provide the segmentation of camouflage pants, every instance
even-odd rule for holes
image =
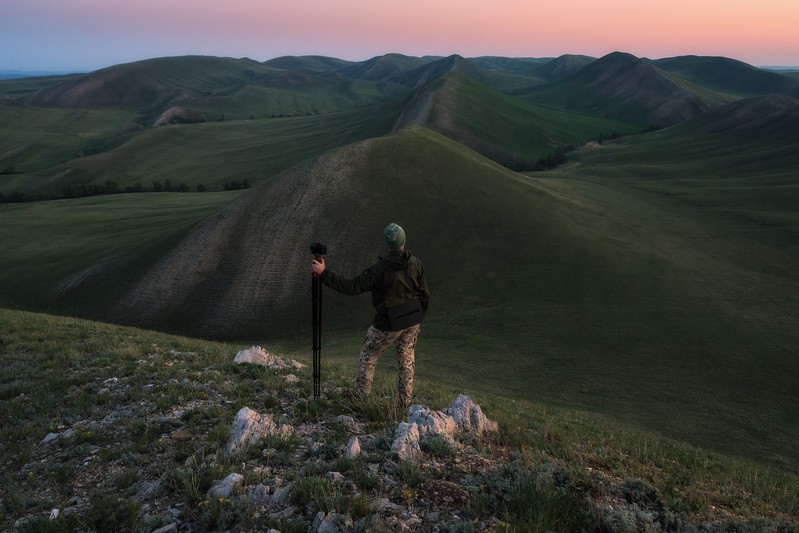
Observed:
[[[360,354],[359,368],[356,380],[356,388],[360,393],[368,395],[371,391],[372,383],[377,363],[383,352],[393,344],[397,342],[396,351],[398,366],[398,377],[397,382],[399,401],[408,406],[413,390],[414,372],[415,345],[420,329],[420,325],[415,325],[400,331],[392,332],[385,332],[370,326]]]

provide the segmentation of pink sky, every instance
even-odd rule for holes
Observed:
[[[530,0],[408,0],[386,3],[370,0],[34,0],[2,0],[0,7],[0,69],[93,69],[118,63],[160,56],[195,54],[246,57],[262,61],[282,55],[320,54],[358,61],[392,51],[412,55],[436,55],[546,57],[570,53],[600,56],[618,49],[642,57],[658,58],[680,55],[723,55],[758,65],[799,65],[799,0],[674,0],[654,3],[641,0],[562,0],[539,5]]]

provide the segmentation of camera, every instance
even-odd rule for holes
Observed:
[[[327,255],[327,246],[321,243],[317,242],[312,242],[310,245],[310,250],[312,254],[318,257],[322,256]]]

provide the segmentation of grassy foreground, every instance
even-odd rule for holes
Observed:
[[[485,394],[475,398],[489,417],[500,422],[499,434],[473,440],[457,453],[442,442],[428,442],[424,461],[394,464],[398,487],[388,487],[367,468],[381,453],[401,415],[392,406],[388,356],[381,366],[384,371],[372,400],[355,402],[344,399],[339,390],[351,384],[353,365],[324,365],[323,398],[312,402],[309,368],[294,372],[301,378],[297,386],[289,384],[281,372],[231,363],[236,352],[247,345],[220,344],[94,322],[0,309],[0,405],[2,477],[0,483],[3,531],[16,527],[21,531],[116,530],[151,531],[178,518],[184,528],[244,530],[275,527],[283,531],[303,531],[301,515],[281,521],[238,498],[214,500],[205,495],[212,481],[247,463],[245,484],[268,483],[269,472],[279,471],[293,484],[290,500],[309,516],[320,510],[352,515],[355,530],[388,531],[387,519],[369,503],[375,494],[417,514],[433,497],[428,489],[433,482],[461,492],[456,502],[439,502],[441,531],[656,531],[661,529],[699,531],[793,531],[799,524],[799,479],[794,475],[631,431],[578,412],[548,409],[529,402]],[[221,453],[234,414],[245,405],[285,421],[328,427],[330,440],[308,448],[295,439],[273,439],[233,457]],[[363,421],[373,444],[358,459],[344,462],[335,450],[348,435],[333,419],[343,413]],[[435,409],[445,407],[460,390],[442,385],[431,375],[422,374],[417,381],[415,401]],[[74,437],[43,445],[45,435],[73,428]],[[327,470],[344,471],[343,483],[321,477]],[[457,458],[466,456],[484,466],[466,467]],[[307,363],[307,352],[281,353]],[[51,522],[48,518],[52,509],[70,510]],[[448,519],[451,509],[458,510],[458,522]],[[306,462],[302,469],[291,466],[298,458]],[[175,420],[186,433],[175,432]]]

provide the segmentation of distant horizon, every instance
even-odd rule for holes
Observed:
[[[96,68],[80,69],[19,68],[5,68],[0,64],[0,79],[7,79],[15,77],[33,77],[39,75],[63,75],[88,73],[118,65],[169,57],[201,56],[216,57],[234,57],[230,56],[195,53],[176,55],[158,55],[100,66]],[[579,55],[598,58],[603,56],[593,56],[589,54],[570,53],[546,56],[512,56],[492,54],[485,54],[465,56],[456,53],[447,55],[427,54],[412,56],[398,52],[386,52],[381,54],[373,55],[363,59],[351,59],[330,55],[317,53],[299,54],[283,54],[262,60],[247,56],[235,57],[235,59],[249,59],[263,63],[282,57],[328,57],[334,59],[338,59],[355,63],[367,61],[374,58],[392,54],[405,55],[411,57],[447,57],[451,55],[460,55],[468,60],[481,57],[504,57],[512,59],[555,59],[563,55]],[[799,70],[799,63],[795,65],[758,65],[747,63],[757,68],[773,70],[784,70],[788,71]],[[727,56],[706,56],[688,53],[680,56],[717,57],[725,57],[729,59],[746,62],[738,58]],[[642,59],[656,60],[679,56],[649,57],[639,56],[632,54]],[[616,52],[629,53],[623,50],[616,50]]]
[[[723,4],[678,0],[663,4],[642,3],[637,0],[618,0],[608,3],[568,0],[537,5],[523,0],[506,0],[490,3],[480,0],[407,0],[403,3],[378,4],[364,0],[298,0],[293,2],[229,0],[223,4],[210,0],[114,0],[88,0],[66,3],[61,0],[3,0],[0,7],[0,70],[84,72],[150,58],[195,54],[228,57],[273,58],[288,55],[321,55],[359,62],[388,51],[411,56],[447,56],[556,57],[563,54],[583,54],[598,58],[619,49],[639,57],[660,58],[689,55],[730,57],[752,65],[799,65],[799,41],[795,37],[795,24],[799,19],[799,3],[794,0],[729,0]]]

